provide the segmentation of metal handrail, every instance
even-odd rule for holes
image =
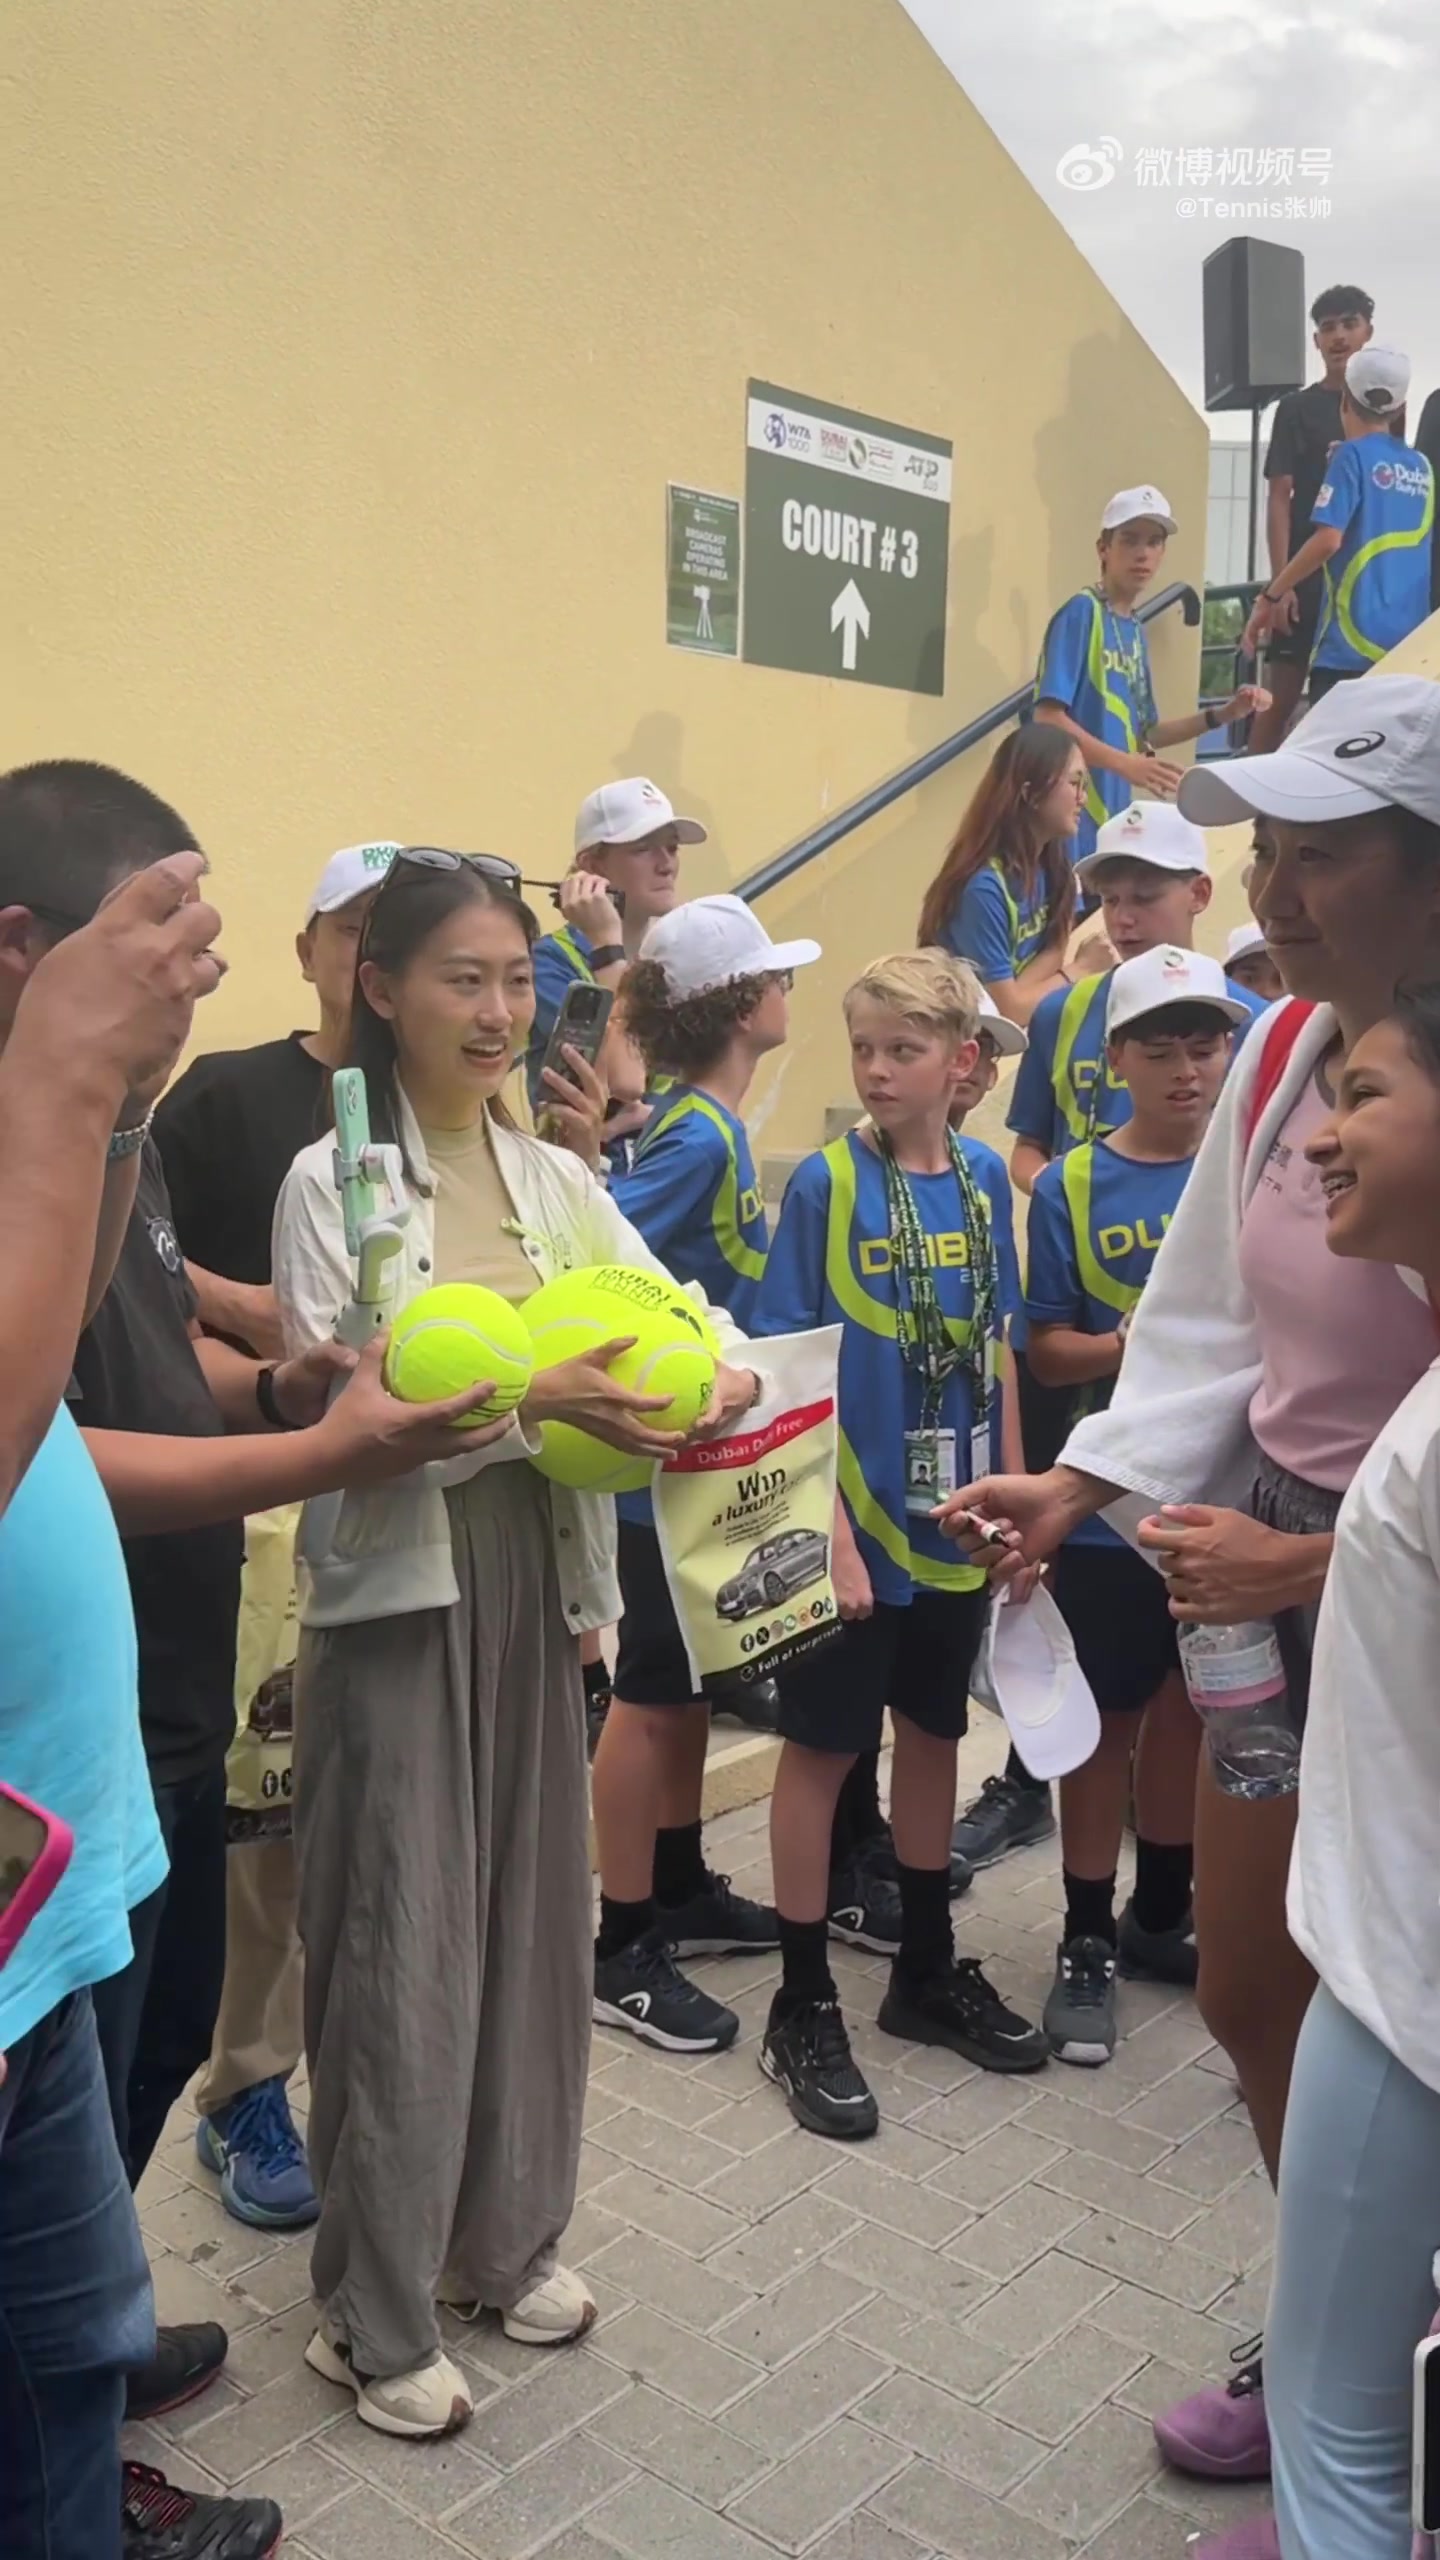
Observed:
[[[966,726],[893,773],[765,863],[736,885],[735,894],[750,902],[775,887],[953,761],[1022,714],[1033,700],[1033,683],[1014,691]],[[1180,604],[1187,628],[1199,624],[1202,613],[1201,595],[1189,584],[1174,582],[1140,605],[1136,618],[1146,623]]]

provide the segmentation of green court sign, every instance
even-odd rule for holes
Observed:
[[[754,380],[747,387],[743,657],[753,663],[931,695],[943,693],[952,447],[950,442]]]
[[[708,654],[736,657],[739,653],[740,577],[740,507],[737,499],[676,484],[667,485],[667,643]]]

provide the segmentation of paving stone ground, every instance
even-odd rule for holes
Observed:
[[[528,2560],[767,2560],[1172,2560],[1192,2538],[1265,2504],[1256,2489],[1208,2490],[1160,2471],[1149,2414],[1207,2377],[1262,2323],[1271,2243],[1271,2202],[1229,2071],[1185,1996],[1135,1984],[1122,1989],[1123,2042],[1111,2067],[1007,2081],[881,2035],[874,2023],[885,1965],[832,1950],[854,2042],[883,2110],[879,2138],[852,2152],[800,2132],[755,2065],[775,1963],[711,1962],[696,1970],[741,2013],[742,2039],[727,2055],[680,2063],[598,2030],[578,2207],[564,2254],[590,2277],[602,2317],[584,2346],[542,2354],[509,2345],[496,2323],[450,2332],[477,2404],[468,2430],[439,2447],[378,2437],[300,2359],[310,2328],[306,2240],[272,2240],[229,2221],[193,2151],[193,2117],[179,2109],[139,2196],[162,2318],[220,2318],[233,2337],[227,2376],[195,2406],[127,2438],[127,2450],[192,2486],[272,2494],[286,2511],[288,2560]],[[1009,1859],[956,1907],[960,1949],[984,1957],[1005,1994],[1036,2015],[1050,1980],[1061,1895],[1053,1845]],[[768,1893],[766,1806],[723,1816],[710,1830],[711,1855],[748,1891]],[[1002,1759],[1004,1738],[987,1718],[962,1751],[962,1794]]]

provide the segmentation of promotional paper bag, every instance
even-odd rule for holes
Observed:
[[[301,1505],[285,1505],[247,1517],[237,1638],[235,1735],[227,1759],[228,1836],[235,1839],[289,1835],[292,1792],[293,1714],[293,1671],[298,1641],[295,1583],[295,1544]]]

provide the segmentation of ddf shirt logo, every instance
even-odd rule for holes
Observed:
[[[1429,490],[1429,473],[1427,468],[1415,469],[1403,463],[1381,460],[1373,466],[1371,475],[1373,484],[1377,489],[1423,498]]]

